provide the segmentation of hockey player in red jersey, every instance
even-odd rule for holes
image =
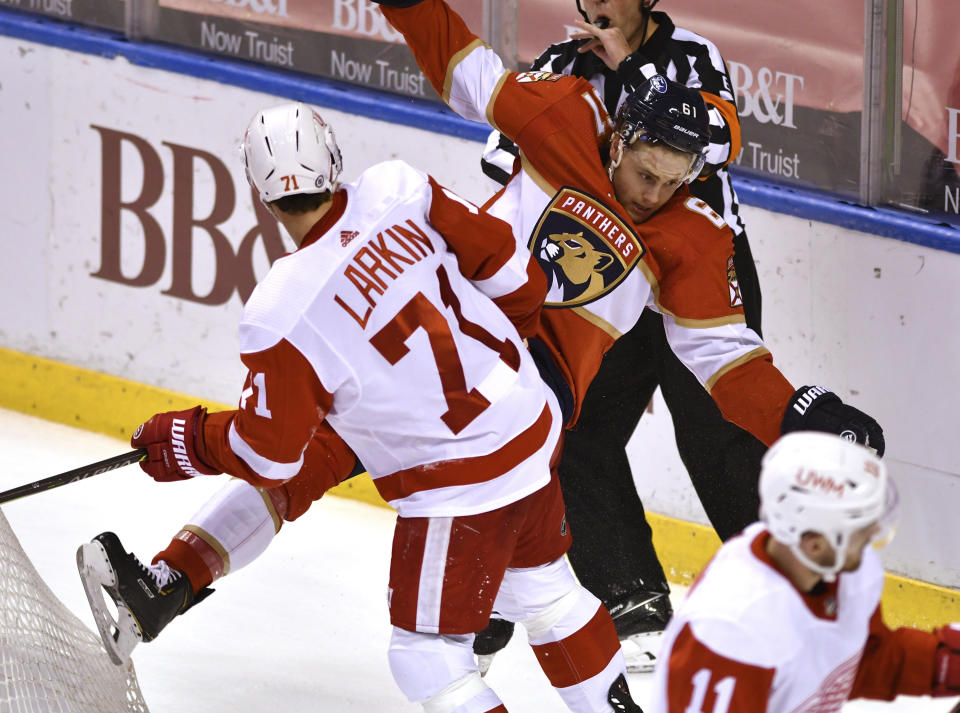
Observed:
[[[930,633],[910,628],[891,630],[883,623],[880,601],[884,578],[879,556],[870,545],[891,535],[897,495],[883,462],[867,449],[831,434],[798,431],[782,437],[764,456],[760,478],[761,520],[724,544],[694,584],[668,626],[655,673],[654,712],[661,713],[712,711],[719,713],[836,713],[849,698],[891,699],[901,695],[960,696],[960,628],[953,624]]]
[[[422,71],[452,109],[468,119],[487,121],[519,146],[519,169],[507,185],[483,207],[511,224],[518,244],[526,244],[552,279],[540,327],[530,349],[550,357],[543,369],[555,375],[570,424],[575,423],[583,396],[607,348],[636,322],[645,306],[664,315],[664,329],[671,348],[711,394],[724,416],[769,445],[785,430],[801,428],[839,432],[848,430],[859,440],[883,452],[882,431],[876,422],[823,388],[794,388],[773,365],[773,358],[759,337],[746,326],[729,269],[733,235],[723,219],[699,199],[691,197],[686,184],[698,175],[710,135],[702,96],[696,91],[655,74],[627,99],[613,126],[593,87],[584,79],[539,71],[507,72],[497,54],[484,44],[442,0],[380,0],[384,15],[404,36]]]
[[[340,156],[331,128],[308,106],[296,103],[261,111],[250,124],[243,143],[248,179],[299,247],[276,262],[245,304],[239,330],[242,360],[249,369],[237,410],[208,414],[201,408],[155,415],[135,431],[132,442],[149,450],[142,468],[160,482],[225,472],[261,487],[264,501],[286,502],[285,484],[303,469],[325,479],[320,491],[348,473],[359,456],[383,497],[398,511],[389,581],[388,605],[393,631],[388,657],[394,678],[406,697],[432,712],[479,713],[507,710],[479,674],[472,650],[473,633],[485,627],[498,590],[501,614],[525,624],[541,667],[571,711],[584,712],[638,711],[627,692],[623,658],[612,620],[600,601],[577,583],[563,556],[571,541],[554,466],[563,424],[560,409],[521,340],[536,327],[545,292],[544,275],[508,227],[399,160],[375,165],[350,184],[339,186]],[[78,563],[101,634],[114,656],[121,660],[136,638],[158,631],[168,619],[189,607],[195,596],[189,578],[160,564],[152,570],[124,550],[115,534],[104,533],[79,549]],[[112,621],[101,588],[114,599],[121,617]]]
[[[652,671],[657,647],[671,612],[667,580],[652,543],[652,533],[633,479],[659,468],[660,463],[629,463],[626,447],[658,386],[672,421],[678,452],[708,519],[722,541],[731,537],[755,520],[759,505],[757,486],[760,462],[766,446],[744,430],[723,419],[712,398],[667,345],[661,315],[646,309],[637,323],[608,350],[586,394],[577,425],[566,433],[559,471],[568,519],[577,534],[567,555],[579,580],[608,606],[624,646],[629,671]],[[528,69],[584,77],[595,87],[611,117],[626,98],[654,72],[699,91],[708,111],[710,135],[703,171],[689,186],[690,194],[705,201],[733,231],[732,267],[747,326],[761,336],[761,290],[737,196],[726,167],[741,152],[740,125],[726,64],[718,48],[709,39],[678,25],[661,8],[671,0],[566,0],[572,19],[579,9],[581,31],[546,48]],[[510,140],[493,130],[480,165],[498,189],[509,181],[518,150]],[[492,618],[490,631],[478,634],[474,648],[489,651],[506,642],[507,625]],[[646,450],[642,431],[633,447]]]

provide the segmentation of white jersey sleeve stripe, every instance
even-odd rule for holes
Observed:
[[[605,109],[601,109],[599,101],[591,90],[582,94],[587,103],[591,108],[595,117],[597,126],[597,134],[598,136],[604,133],[606,126],[605,118],[606,113]]]
[[[708,378],[704,385],[709,393],[718,380],[729,371],[756,358],[761,357],[770,353],[766,347],[759,347],[728,363]]]
[[[491,404],[496,403],[511,390],[518,378],[519,374],[502,360],[498,360],[493,368],[476,388]]]
[[[754,331],[741,322],[704,328],[692,328],[681,325],[671,316],[664,314],[663,319],[666,338],[672,349],[677,356],[703,385],[712,384],[735,363],[740,363],[761,355],[758,349],[767,354],[767,349]]]
[[[443,100],[456,112],[469,120],[488,122],[486,111],[498,85],[507,73],[498,55],[479,40],[475,40],[451,58],[445,81]]]
[[[303,464],[303,456],[302,451],[299,459],[295,462],[289,463],[279,463],[266,458],[258,454],[242,437],[236,429],[235,423],[231,423],[228,434],[229,444],[234,453],[240,458],[259,476],[266,479],[285,481],[296,475],[300,470]]]

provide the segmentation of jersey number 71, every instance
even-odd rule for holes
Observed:
[[[427,334],[438,370],[441,383],[448,410],[440,417],[455,435],[460,432],[491,404],[476,388],[467,390],[463,366],[446,317],[423,293],[419,292],[383,327],[369,341],[392,366],[410,352],[405,342],[418,329],[423,328]],[[440,266],[437,270],[443,304],[453,311],[460,330],[463,334],[483,344],[498,354],[501,360],[515,371],[519,370],[520,356],[516,345],[508,339],[499,340],[480,325],[467,319],[462,313],[459,300],[453,291],[444,267]]]

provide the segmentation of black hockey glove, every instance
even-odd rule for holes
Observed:
[[[781,434],[797,431],[818,431],[838,434],[847,440],[854,441],[874,449],[878,456],[883,456],[885,445],[882,428],[872,417],[852,406],[843,403],[837,395],[822,386],[803,386],[794,393],[789,402],[781,426]]]

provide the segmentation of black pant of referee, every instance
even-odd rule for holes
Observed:
[[[610,348],[586,395],[577,426],[566,433],[559,474],[573,541],[568,556],[581,583],[605,603],[614,619],[620,639],[639,632],[662,630],[672,613],[667,582],[653,546],[651,531],[635,486],[625,448],[658,384],[672,416],[679,453],[708,518],[723,541],[759,518],[758,476],[766,446],[748,433],[723,418],[710,395],[667,346],[661,316],[647,309],[635,327]],[[734,238],[734,259],[747,325],[760,334],[761,298],[758,277],[745,233]],[[643,469],[657,468],[656,462],[645,462]]]

